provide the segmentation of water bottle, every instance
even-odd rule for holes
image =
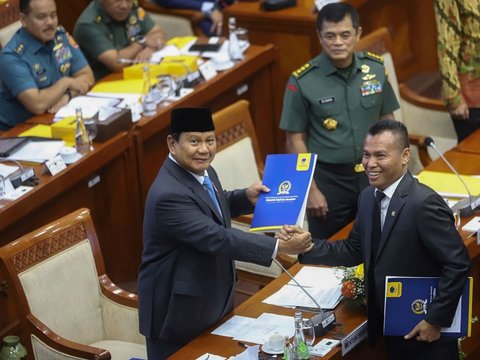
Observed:
[[[296,311],[294,315],[295,328],[295,332],[293,344],[295,354],[297,359],[301,360],[305,359],[309,359],[309,352],[307,344],[306,344],[302,328],[302,324],[303,318],[301,311]]]
[[[24,347],[19,341],[19,337],[11,335],[12,336],[7,336],[3,338],[3,346],[0,352],[0,360],[22,360],[27,358],[27,353]]]
[[[230,17],[228,20],[229,38],[229,43],[228,50],[230,58],[233,61],[239,61],[243,59],[244,58],[240,45],[236,30],[236,20],[234,17]]]
[[[76,151],[82,155],[87,154],[90,150],[90,144],[87,131],[84,123],[83,118],[82,110],[79,106],[76,110],[76,122],[75,139],[75,143]]]
[[[154,97],[152,93],[152,88],[150,82],[150,76],[149,69],[148,65],[144,65],[143,70],[143,87],[142,106],[143,116],[152,116],[156,114],[156,102]]]

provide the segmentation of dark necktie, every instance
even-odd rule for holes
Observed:
[[[220,215],[222,215],[222,214],[218,200],[215,194],[215,191],[212,183],[208,176],[205,176],[204,178],[203,185],[206,189],[209,195],[216,207]]]
[[[381,237],[381,202],[385,195],[382,191],[375,191],[375,200],[372,215],[372,228],[371,251],[370,264],[368,274],[368,302],[367,307],[369,340],[370,344],[375,344],[382,334],[382,327],[383,317],[381,307],[378,303],[375,287],[374,264],[376,255],[377,255]]]
[[[371,247],[372,251],[371,256],[372,254],[372,260],[374,260],[378,252],[382,232],[381,227],[381,202],[385,195],[382,191],[375,191],[375,200],[372,216],[372,240]]]

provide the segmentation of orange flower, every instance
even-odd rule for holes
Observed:
[[[355,282],[349,280],[344,282],[343,281],[341,292],[344,297],[348,299],[354,299],[356,290]]]

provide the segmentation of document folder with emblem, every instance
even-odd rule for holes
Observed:
[[[428,313],[437,293],[439,277],[410,277],[388,276],[386,278],[384,315],[384,335],[389,336],[404,336],[410,332]],[[461,337],[471,335],[472,304],[473,290],[473,278],[469,277],[464,287],[464,289],[457,306],[453,321],[450,327],[441,328],[441,335]]]
[[[272,190],[268,193],[261,193],[256,204],[251,226],[250,231],[274,231],[281,228],[285,224],[302,226],[304,221],[307,198],[316,164],[317,155],[312,153],[303,153],[299,154],[275,154],[267,156],[262,183]]]
[[[29,139],[24,137],[15,137],[11,138],[0,138],[0,157],[7,157],[11,155],[14,151],[24,144],[29,141]]]

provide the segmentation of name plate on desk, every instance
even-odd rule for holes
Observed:
[[[52,176],[54,176],[66,168],[66,165],[60,155],[58,155],[52,159],[48,160],[45,164]]]
[[[366,320],[343,339],[341,344],[342,346],[342,356],[344,356],[360,343],[362,341],[367,338],[368,334],[367,324],[367,320]]]

